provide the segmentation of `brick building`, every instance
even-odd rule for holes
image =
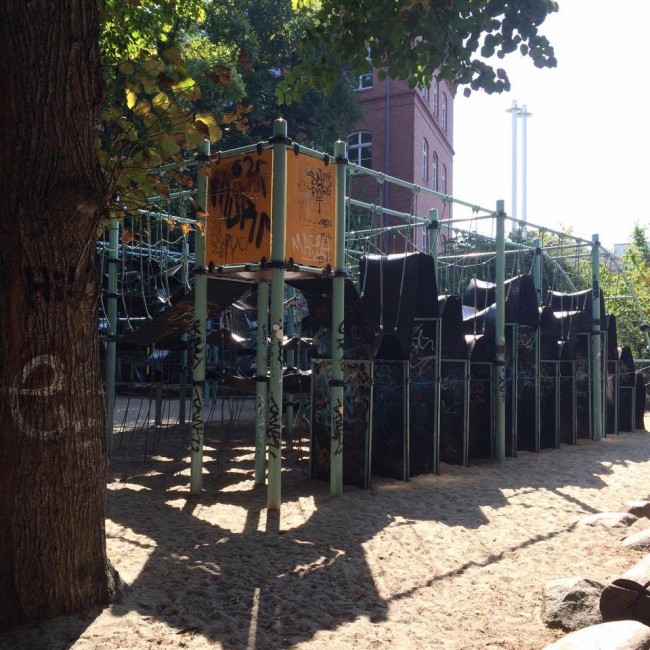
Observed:
[[[453,104],[454,94],[446,82],[432,82],[429,89],[410,89],[405,81],[391,79],[379,80],[376,70],[358,78],[358,97],[366,115],[348,138],[348,159],[352,162],[409,182],[451,195],[453,186]],[[438,208],[440,219],[450,218],[451,207],[439,198],[426,195],[390,184],[379,185],[374,179],[353,174],[350,184],[350,194],[353,198],[401,212],[412,213],[428,219],[430,208]],[[398,234],[391,234],[383,243],[389,247],[387,252],[404,250],[404,239]],[[424,246],[423,229],[418,229],[408,238],[419,246]],[[396,222],[388,217],[383,224],[388,225]]]

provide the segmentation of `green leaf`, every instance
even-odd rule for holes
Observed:
[[[119,121],[122,116],[122,112],[119,107],[115,106],[110,106],[102,113],[101,118],[102,120],[107,122],[112,123]]]
[[[180,151],[180,146],[175,135],[164,133],[158,136],[157,136],[154,142],[163,160],[167,159]]]
[[[127,107],[132,110],[137,101],[137,94],[131,89],[129,88],[125,89]]]
[[[165,64],[159,59],[150,55],[145,55],[145,61],[142,67],[143,72],[152,78],[157,76],[165,71]]]
[[[133,64],[129,61],[124,61],[118,65],[118,68],[123,75],[127,76],[131,76],[134,72],[134,68]]]
[[[205,138],[204,136],[196,126],[194,123],[187,125],[186,134],[189,148],[195,149],[199,147],[203,142]]]
[[[144,190],[140,188],[130,188],[123,193],[123,198],[127,211],[133,214],[136,214],[138,210],[144,208],[149,205],[148,196]]]
[[[151,110],[151,106],[150,102],[145,99],[138,99],[133,107],[132,107],[135,114],[141,117],[148,115]]]
[[[151,79],[147,78],[142,81],[144,91],[148,94],[152,95],[158,93],[160,89],[157,83]]]
[[[185,78],[177,82],[172,85],[173,90],[180,96],[189,101],[196,101],[200,96],[200,88],[193,78],[189,77],[185,77]]]
[[[215,118],[211,113],[200,111],[196,113],[195,120],[199,129],[201,129],[200,124],[205,127],[204,135],[212,143],[219,141],[222,137],[222,131]]]
[[[152,101],[153,110],[158,113],[162,113],[167,111],[171,107],[172,102],[168,95],[163,92],[159,92],[154,95],[151,101]]]
[[[182,65],[184,61],[182,53],[178,47],[172,47],[163,51],[162,56],[173,66]]]

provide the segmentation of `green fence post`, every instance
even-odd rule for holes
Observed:
[[[599,441],[603,439],[602,405],[601,336],[600,283],[599,277],[600,259],[600,244],[598,234],[593,234],[592,239],[592,319],[591,344],[591,360],[592,420],[592,435],[594,440]]]
[[[105,393],[107,453],[109,457],[113,455],[114,447],[114,421],[115,399],[116,350],[117,320],[117,272],[119,237],[119,223],[117,219],[111,219],[109,227],[108,293],[107,302],[107,336],[105,370]]]
[[[204,428],[204,404],[207,306],[207,277],[205,265],[205,217],[197,215],[197,227],[195,233],[195,277],[194,281],[195,301],[195,329],[194,334],[192,408],[192,425],[190,459],[190,495],[201,495],[202,487]],[[207,213],[208,203],[207,199],[208,178],[199,172],[197,186],[197,198],[203,211]],[[210,154],[210,142],[205,139],[199,150],[199,165],[209,164]]]
[[[505,462],[505,408],[506,396],[505,373],[505,268],[505,220],[504,201],[498,200],[496,210],[496,311],[494,372],[495,376],[495,447],[496,457],[499,462]]]
[[[287,291],[288,305],[287,310],[286,329],[287,339],[290,340],[295,336],[295,310],[294,305],[296,292],[293,287],[288,287]],[[294,406],[294,394],[287,394],[286,412],[285,414],[287,439],[292,441],[294,426],[295,411]],[[288,349],[285,353],[287,368],[293,368],[296,364],[296,352],[292,349]]]
[[[269,297],[269,284],[267,280],[260,280],[258,284],[257,307],[258,314],[257,327],[256,380],[256,438],[255,461],[255,485],[263,485],[266,480],[266,445],[268,377],[268,319]]]
[[[334,146],[334,154],[336,161],[336,203],[334,249],[332,291],[332,363],[330,385],[331,439],[330,472],[330,493],[336,497],[343,494],[343,486],[344,382],[343,360],[344,352],[344,302],[345,280],[345,210],[347,147],[344,141],[337,141]]]
[[[431,209],[429,213],[430,220],[427,226],[429,239],[428,243],[429,253],[433,258],[434,262],[434,267],[436,275],[436,283],[438,280],[438,248],[439,226],[439,213],[437,209]]]
[[[187,347],[188,335],[184,333],[181,337],[184,346],[180,354],[179,396],[179,424],[184,425],[186,421],[186,403],[187,381],[187,366],[188,358]],[[182,264],[182,279],[184,288],[188,286],[189,278],[189,267],[188,263],[189,257],[189,245],[185,238],[183,245]]]
[[[283,399],[283,378],[282,345],[284,333],[284,298],[286,211],[286,186],[287,130],[287,122],[281,118],[274,121],[273,150],[273,180],[271,242],[271,307],[270,366],[268,394],[268,492],[267,505],[269,510],[281,510],[281,470]]]

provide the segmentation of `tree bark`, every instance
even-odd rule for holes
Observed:
[[[96,266],[95,241],[103,200],[103,182],[93,148],[94,115],[101,99],[102,77],[98,46],[98,17],[96,0],[1,0],[0,5],[0,533],[0,629],[28,621],[80,611],[93,605],[109,603],[116,590],[116,576],[107,558],[105,540],[105,489],[107,465],[97,319],[100,285]]]

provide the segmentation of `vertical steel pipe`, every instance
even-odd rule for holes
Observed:
[[[282,345],[284,334],[284,288],[285,266],[286,202],[287,122],[278,118],[274,123],[273,148],[273,179],[271,239],[271,319],[268,400],[268,435],[267,439],[268,461],[268,481],[267,504],[269,510],[281,510],[281,470],[283,399],[283,376]]]
[[[204,429],[205,368],[207,308],[207,279],[205,260],[205,217],[198,213],[195,234],[195,268],[194,289],[195,293],[194,340],[192,367],[193,371],[191,448],[190,453],[190,495],[200,495],[202,490]],[[198,173],[197,199],[203,211],[207,213],[208,203],[207,199],[208,179],[204,174]],[[208,165],[210,158],[210,142],[205,139],[199,150],[199,166]]]

